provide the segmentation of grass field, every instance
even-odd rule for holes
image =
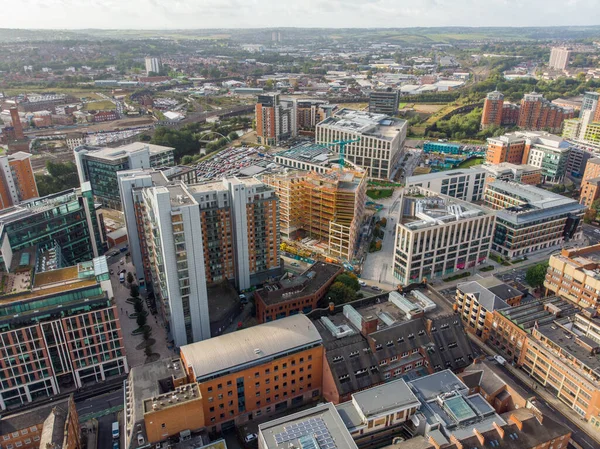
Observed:
[[[59,94],[66,94],[77,98],[100,99],[99,95],[96,95],[95,90],[100,92],[103,90],[98,88],[92,89],[63,88],[33,87],[27,86],[25,87],[4,89],[3,91],[7,96],[17,95],[21,93],[46,93],[51,92]]]
[[[102,100],[100,101],[96,101],[84,104],[84,110],[88,111],[91,110],[114,110],[116,107],[114,103],[110,101],[106,100]]]
[[[484,162],[484,158],[475,158],[468,160],[464,161],[458,165],[458,168],[469,168],[473,166],[480,165]]]
[[[368,108],[368,103],[340,103],[339,106],[340,110],[342,108],[346,108],[356,110],[364,110]]]

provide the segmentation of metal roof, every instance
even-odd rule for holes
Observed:
[[[224,371],[235,371],[235,368],[253,364],[291,350],[322,342],[322,338],[314,325],[306,316],[300,314],[234,332],[181,347],[181,354],[187,366],[192,368],[197,379]]]

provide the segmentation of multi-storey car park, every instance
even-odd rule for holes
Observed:
[[[348,140],[360,139],[359,141],[346,145],[344,157],[354,164],[366,169],[369,177],[380,179],[386,179],[391,177],[404,147],[408,125],[406,121],[397,119],[383,114],[375,114],[347,109],[340,109],[335,115],[324,120],[316,126],[316,144],[329,144],[334,143],[338,140]],[[339,152],[341,148],[333,146],[335,151]]]
[[[394,259],[394,275],[404,285],[443,276],[456,271],[482,264],[488,259],[495,220],[494,212],[471,203],[436,193],[422,187],[405,188],[400,199],[400,207],[401,213],[396,228]]]

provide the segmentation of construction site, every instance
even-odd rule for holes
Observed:
[[[281,173],[266,174],[261,178],[263,182],[275,188],[280,201],[280,230],[282,239],[292,242],[300,247],[343,261],[351,261],[355,254],[365,210],[367,181],[366,171],[335,166],[324,173],[300,171],[289,171]]]

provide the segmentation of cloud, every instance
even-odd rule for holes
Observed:
[[[4,26],[19,28],[125,28],[146,29],[177,28],[246,28],[269,27],[329,27],[333,28],[376,27],[480,26],[532,26],[587,25],[597,24],[599,0],[359,0],[306,0],[300,3],[283,0],[37,0],[0,0]]]

